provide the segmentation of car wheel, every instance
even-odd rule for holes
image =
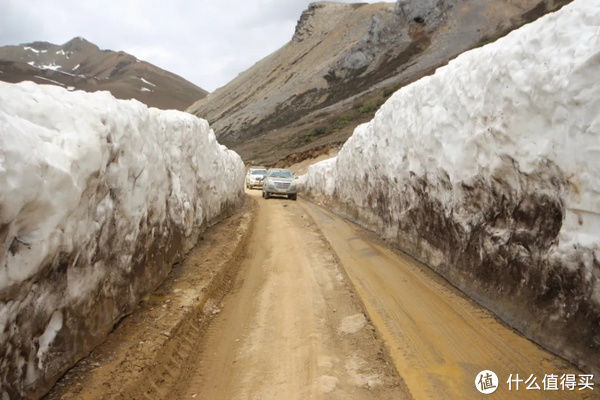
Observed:
[[[264,195],[265,199],[269,199],[270,197],[270,196],[269,192],[264,192]]]
[[[297,194],[291,194],[287,197],[289,197],[289,199],[296,201],[297,197]]]

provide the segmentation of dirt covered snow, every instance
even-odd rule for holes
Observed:
[[[201,231],[216,217],[240,203],[243,195],[244,166],[238,155],[218,144],[207,122],[186,113],[149,108],[139,102],[117,100],[108,93],[71,92],[55,86],[43,86],[32,83],[8,84],[0,83],[0,398],[15,398],[42,393],[62,373],[103,339],[117,321],[130,311],[142,295],[162,281],[176,261],[195,244]]]

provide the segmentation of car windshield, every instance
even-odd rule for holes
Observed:
[[[267,171],[265,170],[252,170],[251,173],[253,175],[265,175]]]
[[[276,171],[271,171],[269,174],[270,177],[286,178],[290,178],[293,176],[291,172],[287,170],[274,170]]]

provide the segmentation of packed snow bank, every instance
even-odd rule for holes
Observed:
[[[531,338],[586,369],[600,375],[600,78],[600,1],[577,0],[570,5],[512,33],[494,43],[462,55],[434,74],[398,91],[378,112],[372,121],[358,127],[337,156],[312,166],[303,180],[306,193],[396,243],[401,248],[420,259]]]
[[[220,214],[239,204],[243,195],[244,166],[239,156],[218,143],[207,122],[186,113],[148,108],[140,102],[116,100],[107,92],[71,92],[55,86],[40,86],[30,82],[14,85],[0,82],[0,398],[20,398],[26,393],[37,396],[63,371],[100,341],[122,316],[130,311],[141,295],[157,285],[168,273],[172,264],[196,243],[201,231]]]

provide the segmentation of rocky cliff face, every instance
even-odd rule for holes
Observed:
[[[439,26],[445,12],[459,3],[459,0],[422,0],[418,1],[410,0],[397,0],[395,8],[395,12],[399,15],[403,17],[405,21],[411,21],[422,24],[427,31],[432,31]]]
[[[368,121],[377,109],[394,90],[431,72],[466,50],[497,38],[517,27],[565,4],[568,0],[435,0],[419,1],[402,0],[396,3],[360,4],[344,4],[328,2],[313,2],[300,18],[292,40],[280,49],[257,63],[228,84],[191,106],[188,111],[207,119],[213,124],[220,140],[237,150],[246,160],[271,163],[290,154],[344,141],[358,123]]]
[[[150,106],[165,109],[184,109],[194,102],[206,96],[207,92],[182,78],[123,52],[104,50],[82,38],[77,37],[62,45],[57,45],[46,42],[37,42],[14,46],[0,47],[0,81],[15,83],[27,80],[42,84],[53,84],[72,90],[83,90],[88,91],[109,90],[116,98],[127,99],[136,99]]]
[[[374,231],[425,263],[521,332],[547,348],[597,375],[600,371],[600,164],[597,145],[600,138],[600,83],[597,78],[600,73],[600,3],[592,0],[576,0],[573,4],[528,25],[491,44],[463,54],[438,71],[396,92],[369,123],[359,126],[336,157],[310,167],[305,180],[305,192]]]

